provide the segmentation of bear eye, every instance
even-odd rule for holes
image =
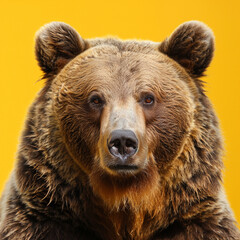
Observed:
[[[90,103],[93,107],[97,107],[97,108],[102,106],[104,103],[104,102],[101,97],[97,95],[93,95],[93,97],[92,95],[89,101]]]
[[[100,98],[95,98],[91,100],[93,101],[92,102],[95,104],[100,104],[101,102]]]
[[[150,95],[146,95],[148,96],[145,96],[143,100],[143,104],[147,106],[152,105],[154,102],[154,96]]]

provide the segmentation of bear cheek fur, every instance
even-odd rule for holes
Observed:
[[[195,104],[196,100],[195,93],[197,89],[192,80],[188,75],[183,68],[167,57],[161,54],[161,60],[158,65],[159,72],[156,80],[155,81],[160,88],[159,101],[151,111],[144,111],[146,120],[146,130],[149,148],[158,166],[158,170],[161,177],[164,177],[168,170],[170,170],[174,160],[177,159],[182,152],[186,142],[189,138],[191,132],[195,125],[194,114],[195,116]]]
[[[54,107],[55,111],[62,137],[69,153],[73,159],[80,167],[84,172],[88,174],[92,171],[94,155],[97,150],[96,148],[98,140],[100,123],[99,118],[99,113],[95,113],[91,112],[88,105],[87,100],[84,95],[80,92],[70,88],[63,83],[61,87],[57,91],[54,103]],[[91,131],[86,131],[86,129],[91,129]]]
[[[151,133],[154,137],[155,142],[157,144],[154,150],[153,154],[157,163],[159,167],[159,171],[163,174],[172,163],[172,161],[178,157],[181,153],[190,133],[194,126],[194,113],[195,105],[192,98],[191,94],[186,84],[180,79],[168,79],[169,85],[164,85],[164,93],[165,97],[163,97],[162,102],[157,109],[156,116],[152,123],[150,123]]]

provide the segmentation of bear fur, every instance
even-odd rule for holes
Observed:
[[[46,79],[46,83],[29,110],[17,156],[17,162],[1,198],[0,207],[0,240],[7,240],[98,240],[232,240],[240,239],[240,235],[222,187],[222,160],[223,146],[217,118],[211,104],[204,92],[201,77],[211,61],[214,50],[214,38],[210,29],[199,21],[190,21],[179,26],[170,37],[159,43],[149,41],[121,40],[112,38],[82,39],[75,30],[65,23],[55,22],[45,25],[36,35],[36,57]]]

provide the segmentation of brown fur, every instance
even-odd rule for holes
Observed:
[[[35,240],[55,239],[60,240],[74,239],[135,240],[221,240],[240,239],[240,235],[225,197],[221,183],[222,179],[222,140],[216,116],[199,80],[212,59],[213,51],[213,36],[208,27],[201,23],[193,21],[179,26],[171,36],[160,44],[147,41],[123,41],[116,39],[95,39],[83,40],[74,29],[63,23],[52,23],[47,25],[38,32],[36,39],[36,57],[45,75],[46,84],[30,108],[18,153],[18,161],[1,199],[0,212],[0,240],[16,240],[20,239]],[[138,151],[128,159],[128,164],[138,166],[137,170],[117,172],[109,168],[117,160],[109,152],[107,142],[111,132],[118,129],[127,129],[135,133],[138,140]],[[150,94],[155,98],[150,106],[143,101]],[[96,94],[101,100],[101,104],[94,105],[91,100]]]

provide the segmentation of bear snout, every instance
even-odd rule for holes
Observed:
[[[124,102],[118,101],[113,102],[104,108],[101,118],[100,136],[98,144],[100,166],[112,175],[130,174],[136,174],[145,168],[148,157],[148,148],[146,140],[145,123],[143,113],[138,108],[138,104],[132,97],[128,97]]]

